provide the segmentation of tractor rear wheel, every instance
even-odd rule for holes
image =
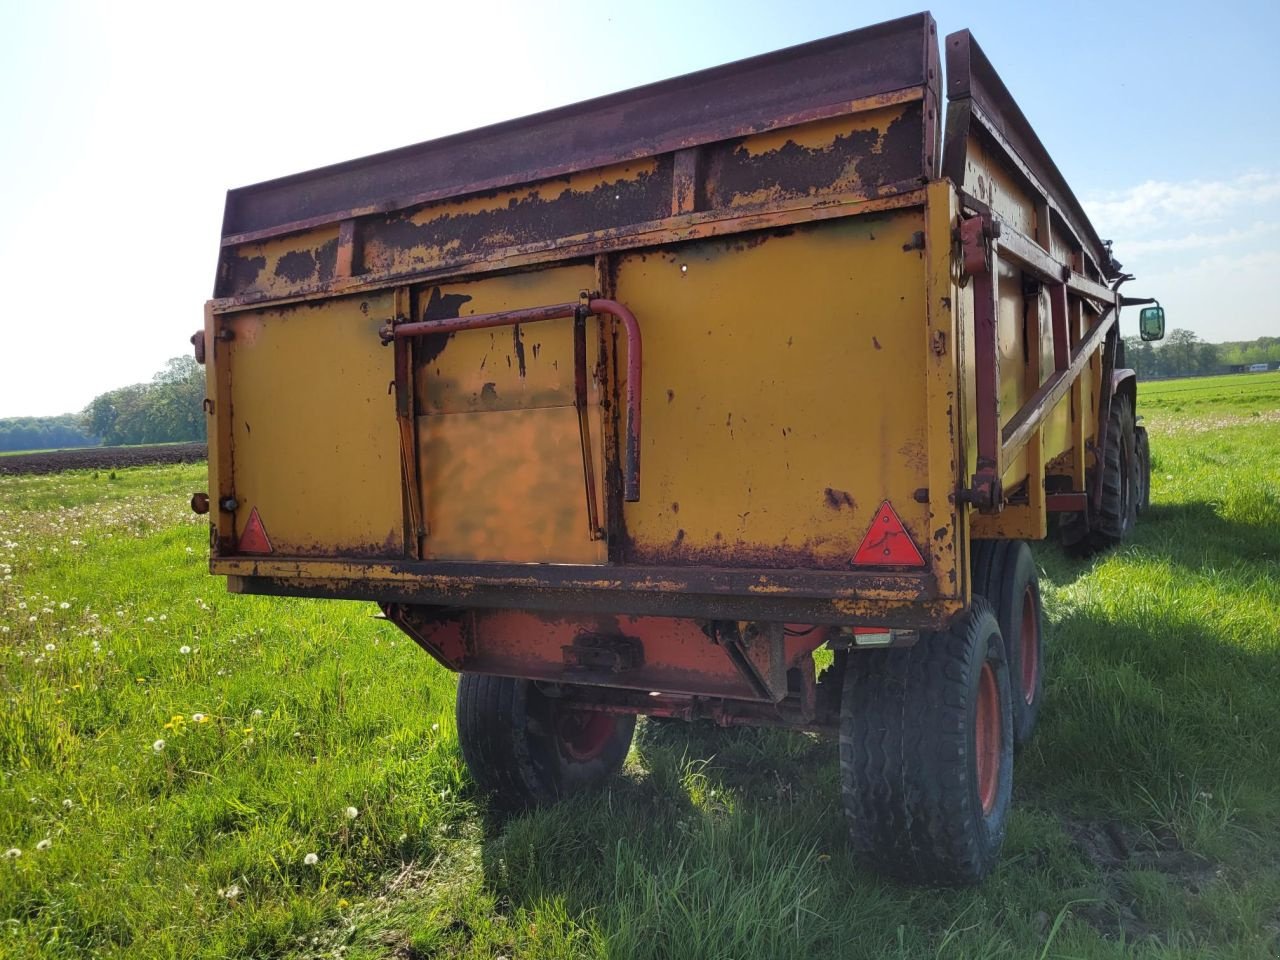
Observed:
[[[484,793],[490,793],[501,807],[518,808],[547,804],[576,792],[596,786],[617,773],[625,761],[634,734],[635,717],[585,709],[547,693],[534,681],[522,679],[465,673],[459,677],[456,704],[457,726],[462,753],[473,778]]]
[[[1150,507],[1150,495],[1151,467],[1149,438],[1146,428],[1138,425],[1135,429],[1135,437],[1137,464],[1137,481],[1138,489],[1136,497],[1136,514],[1141,515]]]
[[[1087,525],[1081,515],[1063,519],[1060,526],[1063,545],[1074,556],[1087,557],[1123,541],[1130,535],[1136,522],[1139,488],[1139,469],[1135,422],[1129,397],[1118,395],[1112,398],[1103,453],[1102,484],[1099,510],[1090,512]]]
[[[1004,838],[1012,785],[1013,737],[1008,667],[996,615],[987,600],[980,598],[945,631],[922,635],[914,646],[862,652],[850,656],[847,665],[840,723],[840,768],[843,798],[855,848],[881,871],[919,883],[956,885],[979,883],[995,865]]]

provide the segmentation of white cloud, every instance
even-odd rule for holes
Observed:
[[[1195,180],[1176,182],[1150,180],[1124,190],[1105,193],[1085,201],[1084,205],[1092,221],[1104,236],[1144,234],[1151,229],[1170,225],[1220,220],[1238,212],[1256,213],[1259,208],[1280,202],[1280,171],[1253,171],[1228,180]]]
[[[1245,228],[1233,228],[1217,233],[1203,233],[1196,231],[1187,234],[1159,236],[1151,239],[1126,241],[1123,245],[1123,253],[1130,257],[1153,253],[1162,253],[1193,250],[1197,251],[1259,240],[1280,233],[1280,221],[1258,221]]]

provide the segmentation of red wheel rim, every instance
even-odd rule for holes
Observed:
[[[557,731],[563,752],[569,757],[577,761],[589,761],[602,753],[616,730],[616,717],[597,711],[576,710],[562,712],[558,718]]]
[[[976,732],[975,743],[978,792],[984,816],[989,814],[995,805],[1000,773],[1001,721],[998,687],[994,670],[989,663],[984,662],[979,679],[977,705],[975,714]]]
[[[1038,619],[1036,615],[1035,595],[1029,583],[1024,593],[1021,629],[1021,679],[1022,695],[1025,703],[1029,705],[1035,700],[1039,665]]]

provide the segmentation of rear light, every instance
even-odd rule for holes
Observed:
[[[907,646],[915,643],[918,638],[916,630],[893,629],[881,627],[853,627],[852,632],[852,638],[855,646],[868,647]]]

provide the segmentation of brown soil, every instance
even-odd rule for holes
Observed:
[[[0,474],[43,474],[75,469],[113,469],[134,466],[198,462],[207,459],[207,445],[202,443],[193,443],[122,447],[94,447],[24,454],[17,454],[0,457]]]

